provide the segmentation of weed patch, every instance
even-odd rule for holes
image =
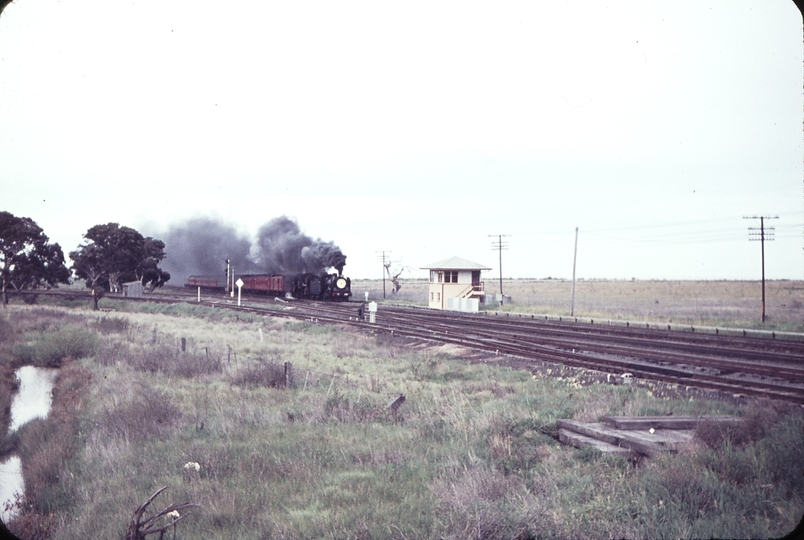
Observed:
[[[27,335],[28,342],[15,345],[12,349],[12,354],[15,358],[17,365],[32,365],[40,367],[59,367],[64,359],[69,357],[78,359],[93,356],[98,349],[100,344],[99,336],[96,331],[83,327],[67,324],[52,327],[45,331],[32,332]]]
[[[130,400],[119,404],[105,412],[104,427],[110,437],[118,437],[133,442],[140,442],[148,440],[165,440],[175,433],[175,428],[182,423],[182,414],[181,410],[166,393],[148,387],[142,384],[134,386],[133,396]]]
[[[768,431],[772,429],[782,416],[790,412],[792,408],[790,404],[773,402],[766,400],[750,405],[737,424],[727,423],[729,424],[703,420],[696,429],[696,436],[708,446],[715,449],[721,448],[725,444],[743,447],[764,437]]]
[[[537,535],[540,516],[545,512],[543,507],[534,496],[517,477],[504,475],[479,467],[475,467],[464,471],[451,480],[443,479],[435,482],[433,490],[437,499],[436,515],[444,524],[447,533],[459,538],[470,538],[478,540],[504,538],[527,538]]]
[[[236,386],[248,387],[285,388],[287,379],[284,365],[274,361],[270,361],[259,358],[257,360],[242,366],[229,378],[230,383]],[[293,377],[291,372],[289,380],[291,388],[293,383]]]
[[[339,422],[368,422],[386,419],[398,419],[398,415],[386,410],[382,404],[371,402],[371,398],[363,395],[360,401],[353,400],[342,394],[336,389],[324,402],[322,419],[327,420],[333,420]]]
[[[484,454],[496,470],[500,471],[505,475],[525,473],[537,465],[540,459],[538,446],[552,440],[539,432],[540,427],[531,419],[524,419],[520,420],[498,421],[492,422],[485,439]]]
[[[210,352],[206,349],[202,352],[183,352],[176,347],[164,344],[156,344],[140,348],[136,348],[128,344],[117,341],[107,341],[103,346],[95,359],[96,363],[103,366],[111,366],[119,363],[127,365],[138,371],[142,372],[187,378],[192,378],[197,376],[218,374],[223,371],[223,365],[219,355]]]
[[[99,319],[96,325],[97,330],[102,334],[106,335],[111,334],[118,334],[127,332],[129,328],[130,324],[127,318],[106,316]]]

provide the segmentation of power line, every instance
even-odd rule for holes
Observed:
[[[602,237],[599,233],[603,233],[627,231],[641,231],[647,229],[664,229],[695,228],[695,234],[701,233],[700,225],[714,223],[732,223],[743,216],[732,216],[726,217],[662,223],[647,224],[585,229],[585,234],[591,234]],[[538,236],[567,235],[574,234],[574,229],[562,229],[549,231],[514,231],[517,236]],[[702,231],[706,233],[725,232],[736,230],[731,227],[715,227],[717,228]],[[797,219],[801,219],[801,212],[783,212],[778,216]],[[800,231],[804,223],[797,222],[783,226],[787,228],[794,228]],[[664,233],[658,233],[667,236],[672,236],[676,234],[671,229]],[[650,233],[655,237],[657,233]]]
[[[503,241],[501,238],[511,236],[509,235],[503,235],[500,234],[496,235],[487,235],[490,237],[497,237],[497,242],[492,242],[492,250],[499,250],[499,269],[500,275],[499,279],[500,283],[500,305],[502,306],[504,301],[502,279],[502,250],[506,249],[507,251],[508,247],[507,242]]]
[[[382,251],[374,251],[378,254],[381,254],[381,258],[378,258],[378,260],[381,260],[383,267],[382,277],[383,281],[383,299],[387,298],[386,297],[386,284],[385,275],[387,268],[386,264],[389,263],[390,255],[391,251],[380,250]]]
[[[779,219],[778,216],[746,216],[742,219],[760,219],[760,228],[749,227],[749,241],[761,241],[762,275],[762,322],[764,323],[766,319],[765,308],[765,274],[764,251],[764,244],[766,240],[773,241],[774,227],[765,228],[764,221],[767,219]]]

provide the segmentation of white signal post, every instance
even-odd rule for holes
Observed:
[[[230,297],[234,297],[234,287],[236,284],[234,280],[234,266],[231,266],[231,277],[229,278],[232,285],[229,290],[230,290]],[[240,281],[239,277],[237,281]]]
[[[240,306],[241,304],[241,289],[244,284],[245,283],[241,280],[239,277],[235,283],[238,289],[238,301],[237,305]]]

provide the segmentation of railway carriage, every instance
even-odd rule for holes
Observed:
[[[326,301],[348,301],[351,296],[350,278],[335,273],[331,274],[323,273],[305,273],[293,275],[267,274],[254,274],[238,276],[243,282],[242,291],[246,293],[254,293],[278,296],[290,296],[294,298],[310,299]],[[224,290],[224,283],[211,276],[190,276],[185,286],[191,288],[199,287],[206,290]]]

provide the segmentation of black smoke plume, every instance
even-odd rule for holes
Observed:
[[[347,258],[334,243],[312,238],[302,233],[297,223],[285,215],[268,222],[259,229],[255,245],[232,227],[212,218],[194,218],[178,224],[171,225],[166,233],[161,233],[157,236],[165,242],[167,255],[161,266],[172,275],[171,283],[183,284],[191,274],[216,277],[221,284],[225,281],[226,259],[230,260],[237,274],[254,273],[271,273],[292,274],[306,272],[322,272],[334,267],[341,274]]]
[[[238,274],[254,270],[253,264],[249,257],[251,242],[247,237],[240,234],[233,228],[214,219],[201,217],[191,219],[182,223],[171,225],[167,232],[160,237],[165,243],[167,256],[161,264],[173,277],[171,283],[184,284],[190,275],[199,275],[216,277],[221,284],[225,282],[226,261],[228,258]]]
[[[335,246],[333,242],[323,242],[317,239],[312,245],[303,247],[301,255],[307,266],[313,268],[336,268],[339,274],[342,274],[346,259],[339,247]]]
[[[259,229],[256,249],[253,253],[255,262],[262,270],[268,273],[281,273],[322,272],[330,268],[336,268],[341,274],[347,258],[333,242],[325,242],[319,239],[315,240],[301,232],[297,223],[284,215],[273,219]]]

